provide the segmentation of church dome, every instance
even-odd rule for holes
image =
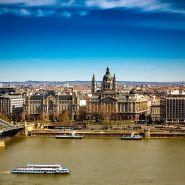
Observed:
[[[113,78],[111,74],[106,74],[105,76],[104,74],[103,81],[112,81]]]
[[[103,78],[103,81],[109,81],[109,82],[113,80],[112,74],[111,76],[108,66],[106,72],[106,73]]]
[[[133,88],[130,92],[129,94],[138,94],[138,93],[136,89],[137,88]]]

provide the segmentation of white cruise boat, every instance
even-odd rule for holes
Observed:
[[[144,138],[138,133],[134,132],[131,134],[127,134],[122,136],[121,139],[124,140],[141,140]]]
[[[17,167],[11,170],[11,173],[24,174],[69,174],[70,172],[71,171],[67,168],[63,167],[60,165],[38,165],[28,164],[27,166],[23,167]]]
[[[76,132],[74,131],[71,133],[64,134],[58,135],[56,135],[55,138],[60,139],[82,139],[83,137],[83,135],[76,134]]]

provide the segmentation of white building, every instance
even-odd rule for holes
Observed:
[[[0,112],[1,112],[8,115],[12,115],[12,113],[18,113],[22,112],[23,108],[24,99],[23,99],[22,95],[16,94],[5,94],[1,96],[0,97]]]

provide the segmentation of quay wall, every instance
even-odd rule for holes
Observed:
[[[119,130],[121,131],[109,130],[104,131],[94,130],[81,130],[79,131],[75,131],[75,134],[83,134],[84,138],[119,138],[124,134],[131,134],[132,132],[136,132],[145,137],[145,134],[144,130],[137,130],[127,131]],[[33,130],[27,135],[30,136],[48,137],[55,137],[56,135],[67,134],[72,133],[70,132],[63,131],[47,130]],[[150,131],[150,137],[147,137],[146,135],[146,138],[172,138],[181,137],[185,137],[185,132],[154,132]]]
[[[150,137],[153,138],[173,138],[184,137],[185,139],[185,132],[171,132],[173,133],[167,132],[151,132]]]
[[[86,138],[105,137],[105,138],[110,137],[121,137],[123,134],[130,133],[132,132],[116,131],[100,131],[96,130],[98,131],[75,131],[75,134],[84,134],[82,135]],[[56,135],[67,134],[71,133],[71,132],[55,131],[49,131],[47,130],[43,131],[33,130],[30,134],[30,136],[36,136],[51,137],[55,137]],[[142,131],[138,132],[142,135],[143,135],[143,132]]]

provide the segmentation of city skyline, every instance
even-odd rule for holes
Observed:
[[[185,81],[185,75],[184,71],[185,67],[185,2],[172,0],[167,0],[163,1],[157,0],[144,1],[134,0],[120,0],[112,1],[103,0],[99,1],[83,0],[78,1],[72,0],[61,1],[53,0],[42,1],[24,0],[0,0],[0,81],[24,81],[31,80],[54,81],[83,80],[91,80],[93,72],[97,80],[101,80],[103,73],[108,65],[113,75],[115,73],[118,81]]]

